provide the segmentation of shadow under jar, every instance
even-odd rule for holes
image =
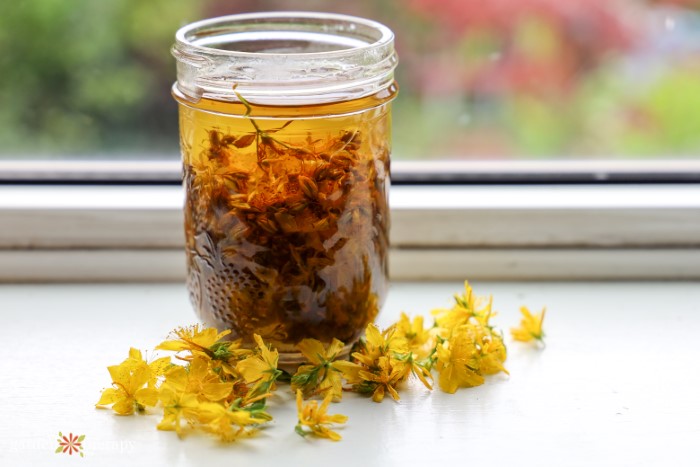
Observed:
[[[388,199],[390,154],[390,103],[397,91],[393,76],[397,61],[391,31],[377,22],[340,15],[309,13],[265,13],[228,16],[194,23],[178,30],[173,53],[177,61],[177,81],[171,90],[180,107],[180,136],[186,193],[185,223],[189,294],[202,322],[231,331],[250,346],[255,332],[280,350],[280,362],[293,364],[302,361],[294,346],[305,337],[330,342],[334,337],[346,343],[346,352],[377,314],[386,296],[389,216]]]

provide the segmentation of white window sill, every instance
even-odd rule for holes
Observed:
[[[424,186],[392,186],[391,272],[394,279],[599,279],[700,279],[700,185],[678,185]],[[6,186],[0,186],[0,281],[105,281],[182,280],[185,275],[182,224],[182,188],[175,186]]]
[[[504,283],[475,283],[478,295],[493,294],[497,314],[492,323],[506,331],[518,323],[517,308],[524,303],[534,309],[547,305],[547,346],[542,352],[507,339],[509,375],[489,376],[485,385],[448,395],[437,389],[430,393],[418,384],[410,383],[397,404],[388,398],[380,405],[350,393],[330,411],[350,416],[339,443],[302,439],[293,432],[296,416],[292,394],[283,385],[269,408],[276,421],[258,437],[223,446],[204,436],[188,436],[183,442],[173,433],[156,430],[158,415],[123,417],[91,408],[110,381],[106,366],[123,361],[130,345],[144,350],[153,348],[172,328],[196,321],[184,287],[178,284],[60,285],[0,285],[4,320],[0,337],[6,349],[20,349],[19,357],[5,358],[0,386],[6,423],[0,424],[0,451],[3,465],[46,465],[52,460],[83,462],[54,453],[57,431],[85,434],[85,460],[104,467],[121,466],[131,458],[139,465],[159,466],[250,465],[403,467],[421,465],[483,465],[553,466],[580,465],[700,465],[697,435],[700,430],[697,360],[700,350],[697,333],[700,328],[700,288],[691,283]],[[462,291],[461,282],[394,284],[377,324],[384,327],[395,320],[401,311],[428,316],[431,308],[449,305],[453,293]],[[47,360],[58,364],[41,365],[40,374],[31,367]],[[670,342],[653,336],[674,338]]]

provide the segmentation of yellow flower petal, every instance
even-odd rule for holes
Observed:
[[[142,355],[141,351],[135,348],[130,348],[129,353],[129,358],[139,361],[143,361]]]
[[[454,367],[452,366],[448,366],[441,370],[439,376],[439,385],[441,390],[445,392],[450,394],[454,394],[457,390],[459,386],[457,378],[453,377]]]
[[[270,369],[269,365],[256,356],[251,356],[242,361],[237,364],[236,369],[243,377],[247,383],[254,383],[264,378],[266,371]]]
[[[367,325],[365,332],[365,338],[367,343],[375,347],[382,347],[385,343],[384,338],[376,325],[372,323]]]
[[[141,388],[135,392],[134,397],[135,401],[140,404],[144,406],[156,406],[158,399],[158,391],[154,389],[150,388]]]
[[[228,397],[231,393],[234,384],[230,383],[221,382],[219,383],[205,383],[202,387],[202,394],[208,399],[212,401],[218,401]]]
[[[107,367],[109,373],[113,382],[125,388],[129,383],[131,373],[130,368],[126,365],[122,364],[120,365],[115,365]]]
[[[174,366],[165,372],[165,379],[164,386],[166,385],[176,390],[180,391],[184,391],[188,381],[188,377],[187,372],[185,368],[181,366]]]
[[[326,354],[323,344],[319,341],[315,339],[308,338],[302,340],[298,345],[297,343],[297,348],[311,364],[316,365],[320,365]]]
[[[170,357],[163,357],[158,359],[157,359],[149,364],[151,371],[154,376],[160,376],[164,375],[167,370],[171,367],[172,363]]]
[[[119,398],[119,391],[114,388],[106,388],[103,392],[99,400],[96,404],[97,407],[102,406],[109,405],[115,403]],[[105,408],[101,407],[99,408]]]
[[[189,345],[184,342],[176,340],[169,340],[167,341],[163,341],[154,348],[157,350],[176,351],[175,352],[183,351],[189,349]]]
[[[385,392],[385,388],[384,385],[378,385],[374,392],[373,391],[372,400],[375,402],[379,403],[383,401]]]
[[[339,340],[334,338],[327,348],[325,355],[325,360],[333,360],[338,357],[338,356],[345,346],[343,342]]]
[[[134,413],[134,400],[130,396],[125,398],[121,399],[112,406],[112,410],[116,413],[120,415],[130,415]]]
[[[363,367],[353,362],[342,360],[333,362],[332,366],[341,372],[343,377],[351,384],[360,383],[359,373],[363,368]]]

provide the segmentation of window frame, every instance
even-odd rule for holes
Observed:
[[[513,161],[461,160],[436,161],[392,160],[392,184],[422,185],[449,184],[453,185],[520,184],[636,184],[700,183],[700,160],[685,159],[653,160],[567,160]],[[142,159],[135,161],[132,156],[127,160],[31,160],[0,160],[0,184],[179,184],[181,179],[181,162],[177,159],[149,159],[147,155]]]
[[[428,280],[477,279],[515,280],[700,279],[700,183],[564,183],[448,183],[434,184],[402,182],[391,188],[392,224],[390,261],[393,280]],[[155,177],[163,167],[179,167],[179,162],[149,162],[137,178],[113,177],[105,181],[96,171],[92,177],[75,178],[81,171],[52,172],[61,175],[62,184],[45,174],[45,178],[12,178],[9,171],[0,170],[5,179],[0,188],[0,282],[89,281],[183,281],[185,270],[182,211],[183,193],[180,183]],[[111,162],[111,168],[131,164]],[[75,163],[84,169],[93,163]]]

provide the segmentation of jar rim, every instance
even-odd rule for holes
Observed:
[[[269,12],[246,13],[229,15],[200,20],[189,24],[178,29],[175,35],[176,45],[182,45],[206,53],[214,53],[232,57],[240,56],[245,57],[259,56],[266,57],[282,56],[303,58],[308,57],[333,57],[356,53],[361,50],[367,50],[384,46],[393,42],[394,38],[393,32],[385,25],[376,21],[354,16],[334,13],[295,11],[275,11]],[[330,51],[278,53],[272,52],[252,52],[222,49],[199,44],[193,40],[196,34],[206,31],[210,28],[260,20],[279,20],[281,19],[330,20],[369,27],[379,33],[378,39],[359,46]]]
[[[342,14],[311,12],[280,11],[231,15],[197,21],[181,28],[176,32],[172,53],[177,61],[177,88],[188,101],[197,102],[202,98],[236,102],[241,94],[252,103],[275,105],[303,105],[336,102],[355,99],[375,94],[392,85],[394,71],[398,61],[394,47],[394,34],[388,27],[376,21]]]

